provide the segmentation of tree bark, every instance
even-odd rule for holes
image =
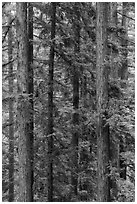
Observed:
[[[122,51],[123,57],[121,71],[120,76],[122,80],[127,80],[128,78],[128,59],[127,61],[128,53],[128,41],[127,26],[127,17],[125,16],[128,16],[128,2],[123,2],[123,11],[122,22],[122,26],[125,30],[122,36],[121,45],[122,47]]]
[[[32,203],[33,201],[33,179],[34,175],[33,171],[34,152],[33,147],[34,137],[33,133],[34,125],[33,115],[34,113],[33,94],[34,87],[33,84],[33,79],[34,75],[33,70],[33,8],[31,5],[31,3],[28,3],[28,20],[27,24],[28,28],[28,59],[27,82],[27,93],[29,97],[28,106],[29,106],[28,110],[28,114],[27,127],[27,139],[26,143],[27,147],[27,165],[28,171],[27,169],[28,175],[27,173],[27,178],[28,186],[27,184],[28,200],[30,200]]]
[[[122,66],[120,72],[120,76],[121,80],[128,80],[128,41],[127,24],[127,17],[125,16],[128,16],[128,2],[123,2],[123,12],[122,21],[122,25],[125,30],[125,32],[123,33],[121,42],[123,58],[122,61]],[[120,154],[120,159],[119,163],[120,167],[120,178],[122,178],[126,180],[126,165],[124,160],[121,156]],[[120,153],[125,152],[126,150],[125,138],[124,140],[121,136],[120,141]],[[126,86],[125,82],[122,82],[121,86],[123,87],[121,88],[126,88]]]
[[[117,169],[118,174],[119,172],[119,140],[116,141],[116,137],[117,139],[118,137],[117,133],[111,133],[110,140],[110,158],[112,167]],[[117,27],[117,20],[118,22],[117,15],[117,2],[113,2],[109,3],[109,22],[109,26],[116,27]],[[110,78],[113,80],[118,80],[118,68],[114,62],[113,64],[113,59],[117,57],[118,53],[114,53],[113,49],[112,48],[112,52],[107,53],[110,54],[110,67],[111,71],[110,74]],[[115,178],[114,177],[110,179],[111,191],[111,201],[113,200],[117,200],[118,190],[118,188],[117,183]],[[112,33],[110,34],[111,42],[117,42],[117,36],[116,38],[115,33]],[[115,136],[115,141],[114,139]]]
[[[53,121],[53,93],[54,89],[53,85],[54,75],[54,59],[55,51],[54,53],[55,40],[54,42],[55,36],[56,18],[56,4],[57,3],[53,2],[51,4],[51,43],[49,61],[49,66],[48,83],[48,132],[47,130],[48,138],[48,202],[53,202],[53,154],[52,156],[53,150],[53,131],[54,133],[53,126],[54,126]]]
[[[71,177],[71,181],[73,192],[74,195],[77,196],[78,186],[78,144],[79,132],[78,128],[79,122],[79,112],[78,114],[79,106],[79,72],[77,68],[75,67],[73,67],[73,80],[72,84],[73,88],[73,109],[74,111],[72,121],[74,128],[72,135],[72,142],[71,140],[72,148],[72,168]],[[74,6],[75,15],[75,19],[73,24],[74,34],[74,39],[75,43],[74,48],[74,50],[77,60],[78,54],[80,51],[80,33],[79,16],[80,18],[79,9],[79,3],[75,3]]]
[[[110,200],[110,193],[109,172],[109,126],[107,123],[107,116],[108,94],[108,68],[105,62],[106,62],[107,48],[107,36],[108,14],[108,3],[106,3],[100,2],[102,3],[97,3],[97,17],[96,38],[97,49],[96,60],[96,82],[97,104],[97,160],[98,164],[97,175],[97,181],[98,185],[97,198],[99,202],[109,202]]]
[[[31,42],[28,38],[28,29],[29,31],[29,37],[32,38],[32,27],[31,26],[27,24],[27,3],[16,3],[17,15],[17,32],[18,50],[17,57],[18,61],[17,70],[17,77],[18,93],[17,110],[18,132],[19,136],[18,140],[19,146],[19,196],[19,202],[33,202],[33,104],[32,100],[33,88],[32,59],[33,55],[33,48]],[[29,19],[32,18],[32,8],[29,8]]]
[[[126,179],[126,168],[125,159],[123,158],[122,157],[120,154],[119,159],[120,173],[120,178],[124,179],[125,181]],[[125,142],[123,138],[120,138],[120,149],[119,153],[122,153],[126,151]]]
[[[13,202],[14,200],[14,116],[13,109],[14,107],[13,101],[12,97],[9,101],[9,124],[12,124],[9,127],[9,202]],[[8,35],[8,60],[9,62],[12,61],[13,53],[12,40],[13,42],[12,26],[9,30]],[[9,65],[9,94],[13,94],[13,84],[14,86],[13,79],[13,65],[11,62]],[[9,16],[9,22],[11,22],[11,18]]]
[[[109,3],[109,24],[110,28],[111,26],[117,28],[117,24],[118,20],[117,15],[117,2],[113,2]],[[111,69],[110,72],[110,77],[116,80],[118,79],[118,67],[116,67],[116,65],[117,64],[113,63],[113,59],[115,58],[118,53],[116,53],[113,51],[113,47],[112,47],[109,52],[111,61],[110,68]],[[115,42],[117,45],[117,40],[118,40],[114,32],[113,31],[110,35],[111,43],[112,41],[115,45]]]

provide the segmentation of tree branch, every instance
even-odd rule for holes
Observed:
[[[2,64],[2,67],[4,67],[15,61],[15,59],[12,60],[4,64]]]
[[[131,20],[135,21],[135,19],[126,15],[121,13],[117,11],[117,13],[121,15],[126,17],[127,18],[131,19]]]
[[[2,43],[4,43],[4,41],[8,33],[9,29],[10,29],[12,24],[15,19],[14,17],[9,23],[7,27],[8,27],[6,32],[2,40]]]

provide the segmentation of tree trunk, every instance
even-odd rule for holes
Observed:
[[[120,76],[121,80],[127,80],[128,78],[128,41],[127,24],[127,20],[126,16],[128,16],[128,2],[123,2],[123,12],[122,21],[122,25],[125,30],[125,32],[123,33],[121,42],[123,58],[122,61],[122,66],[120,72]],[[120,154],[120,163],[119,161],[120,169],[120,178],[126,179],[126,165],[124,160],[121,156]],[[126,146],[125,141],[121,136],[120,141],[120,153],[125,152],[126,150]],[[125,82],[122,82],[121,86],[124,88],[126,88],[126,86]]]
[[[31,40],[29,43],[27,28],[27,3],[16,3],[17,7],[16,6],[17,12],[17,33],[18,49],[17,58],[18,60],[17,71],[18,97],[17,111],[18,131],[19,136],[18,140],[19,146],[19,202],[32,202],[33,200],[33,144],[33,104],[32,100],[33,88],[33,79],[32,68],[31,64],[32,64],[33,49],[32,44],[30,46]],[[29,19],[32,18],[32,10],[30,11],[33,8],[29,8],[29,15]],[[29,24],[28,27],[29,32],[31,32],[32,32],[32,28],[29,27],[33,26]],[[30,39],[32,35],[32,34],[33,33],[29,34]]]
[[[110,158],[112,167],[117,169],[117,172],[119,172],[119,140],[116,141],[116,137],[117,139],[118,137],[117,133],[111,133],[110,140]],[[117,27],[117,20],[118,22],[117,15],[117,2],[112,2],[110,3],[109,4],[110,9],[109,22],[109,26],[116,27]],[[118,53],[115,53],[112,48],[111,52],[109,52],[111,61],[110,62],[110,67],[111,71],[110,72],[110,76],[112,80],[118,80],[118,68],[114,62],[113,64],[113,59],[117,57]],[[113,200],[117,200],[118,190],[117,183],[115,178],[111,178],[110,180],[111,188],[111,201]],[[116,43],[117,41],[117,36],[116,38],[115,33],[112,33],[110,34],[111,42]],[[114,138],[115,136],[115,140]]]
[[[28,106],[28,119],[26,124],[27,126],[27,139],[26,143],[27,147],[27,165],[28,171],[27,169],[28,175],[27,173],[27,178],[28,186],[27,184],[28,200],[30,200],[32,203],[33,201],[33,174],[34,168],[33,170],[34,152],[33,147],[34,137],[33,133],[34,125],[33,115],[34,111],[33,96],[33,89],[34,91],[33,83],[33,79],[34,75],[33,70],[33,8],[31,5],[31,3],[28,3],[28,59],[27,82],[27,93],[29,97]]]
[[[87,121],[87,117],[85,115],[85,110],[86,112],[88,105],[87,100],[87,76],[83,74],[85,73],[83,72],[82,71],[81,78],[81,93],[82,103],[82,107],[84,111],[81,129],[82,138],[81,136],[79,143],[81,140],[82,142],[86,141],[87,142],[89,138],[88,137],[87,130],[87,126],[85,124],[86,119]],[[86,178],[86,174],[89,162],[89,153],[87,149],[84,148],[80,150],[79,159],[79,163],[80,173],[84,171],[85,176]],[[87,192],[88,190],[88,179],[83,179],[83,177],[80,177],[79,180],[79,191],[84,192],[86,193],[80,195],[80,200],[83,201],[83,202],[88,200]]]
[[[84,75],[84,71],[82,72],[81,81],[81,90],[82,104],[84,108],[87,108],[87,77],[88,76]]]
[[[54,133],[53,126],[53,95],[54,87],[53,89],[54,71],[54,59],[55,51],[54,53],[55,40],[54,42],[55,36],[56,16],[56,4],[57,3],[53,2],[51,4],[51,45],[50,49],[49,66],[48,84],[48,132],[47,130],[48,138],[48,202],[53,202],[53,154],[52,156],[53,150],[53,131]]]
[[[124,27],[124,32],[122,36],[121,35],[122,39],[121,41],[122,51],[123,58],[122,61],[122,66],[120,72],[120,76],[122,80],[127,80],[128,78],[128,59],[127,61],[128,53],[128,41],[127,26],[127,17],[125,16],[128,16],[128,2],[123,2],[123,9],[122,24],[123,29]]]
[[[126,167],[125,160],[126,159],[122,158],[121,154],[119,157],[120,158],[119,162],[120,170],[120,178],[124,179],[125,181],[126,179]],[[123,138],[120,138],[120,149],[119,153],[122,153],[126,151],[125,142]]]
[[[109,26],[112,27],[110,26],[117,28],[117,20],[118,22],[117,15],[117,2],[112,2],[110,3],[109,4],[109,10],[110,8],[109,17]],[[111,47],[109,52],[111,61],[110,64],[111,62],[110,67],[111,71],[110,72],[110,77],[113,79],[117,80],[118,78],[118,68],[114,62],[113,64],[113,59],[115,58],[118,53],[115,53],[113,49],[113,47]],[[117,44],[117,40],[118,40],[115,34],[115,32],[112,32],[110,35],[111,42],[115,44]]]
[[[78,180],[78,144],[79,132],[78,128],[79,122],[79,112],[78,114],[79,106],[79,72],[77,68],[75,67],[73,67],[73,80],[72,84],[73,88],[73,111],[74,109],[73,117],[72,121],[74,128],[72,135],[72,142],[71,140],[72,148],[72,164],[71,181],[72,187],[74,195],[77,196]],[[75,3],[74,8],[76,18],[74,21],[73,28],[74,26],[74,41],[75,39],[74,51],[76,56],[76,60],[78,58],[78,54],[80,51],[80,33],[79,18],[80,14],[79,13],[79,3]]]
[[[117,25],[118,18],[117,13],[117,2],[108,3],[110,4],[110,16],[111,24],[115,26]]]
[[[14,122],[13,105],[13,100],[12,97],[9,101],[9,124],[12,124],[9,127],[9,202],[13,202],[14,200]],[[13,40],[12,27],[9,29],[8,36],[8,60],[9,62],[12,61],[13,50],[12,43]],[[9,65],[9,94],[13,94],[13,65],[11,62]],[[9,22],[11,22],[11,18],[9,16]]]
[[[97,198],[99,202],[109,202],[110,200],[110,193],[109,172],[109,126],[107,123],[107,116],[108,94],[108,68],[106,64],[105,65],[106,60],[107,50],[107,39],[108,11],[108,3],[104,3],[100,2],[102,3],[97,3],[97,17],[96,38],[97,47],[96,62],[96,80],[97,106],[97,160],[98,164],[97,175],[98,182],[97,180],[98,185]]]

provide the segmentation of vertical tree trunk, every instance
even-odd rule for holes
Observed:
[[[53,148],[53,131],[54,133],[53,126],[53,95],[54,87],[53,89],[54,71],[54,57],[55,53],[54,50],[55,40],[54,42],[55,36],[56,16],[56,4],[57,3],[53,2],[51,4],[51,43],[49,61],[49,67],[48,84],[48,132],[47,130],[48,136],[48,202],[53,202],[53,154],[52,156]]]
[[[73,67],[73,84],[72,82],[73,90],[73,110],[74,110],[72,122],[74,126],[74,129],[72,135],[72,142],[71,140],[73,152],[72,159],[72,165],[71,182],[72,186],[74,195],[77,196],[78,180],[78,144],[79,132],[78,128],[79,122],[79,112],[78,114],[79,106],[79,72],[77,68],[75,67]],[[75,39],[74,51],[76,56],[76,60],[78,58],[78,54],[80,51],[80,33],[79,16],[80,18],[79,9],[79,3],[75,3],[74,6],[75,16],[76,14],[73,26],[74,30],[74,41]]]
[[[110,3],[109,4],[109,10],[110,8],[109,17],[109,26],[115,27],[116,29],[117,25],[117,20],[118,22],[117,15],[117,2],[112,2]],[[113,60],[116,56],[117,53],[114,53],[113,48],[109,51],[109,53],[111,58],[110,58],[112,62],[110,65],[111,71],[110,75],[113,79],[117,80],[118,78],[118,67],[116,67],[115,63],[113,66]],[[115,33],[112,32],[110,35],[111,42],[117,43],[117,38],[115,34]]]
[[[32,187],[33,183],[33,108],[32,97],[31,99],[33,92],[33,82],[32,65],[31,67],[32,60],[32,56],[33,50],[32,45],[30,45],[31,41],[29,42],[27,29],[27,3],[16,3],[17,7],[16,6],[17,12],[17,31],[18,49],[18,53],[17,60],[18,58],[17,74],[18,92],[19,98],[18,96],[17,113],[18,129],[19,139],[18,137],[19,143],[19,197],[19,201],[22,202],[32,202],[33,200],[33,191]],[[32,27],[31,29],[29,24],[28,28],[29,32],[32,32]],[[29,19],[32,18],[31,12],[29,10],[30,16],[29,14]],[[29,36],[31,39],[32,35],[32,34]]]
[[[116,132],[114,136],[113,132],[110,137],[110,158],[112,167],[117,169],[117,172],[119,172],[119,140],[116,141],[116,138],[118,138],[118,136]],[[109,26],[116,27],[117,27],[117,20],[118,22],[117,15],[117,2],[113,2],[109,3],[109,10],[110,8],[109,15]],[[118,68],[113,62],[113,60],[116,56],[117,58],[117,53],[114,52],[112,48],[111,52],[109,52],[111,61],[110,62],[110,70],[111,68],[110,77],[113,80],[118,80]],[[117,183],[115,178],[111,178],[110,180],[111,190],[111,201],[113,200],[117,200],[118,190]],[[115,33],[112,33],[110,34],[111,42],[117,42],[117,36],[116,38]],[[112,138],[115,137],[115,140]]]
[[[13,105],[13,100],[12,97],[9,101],[9,133],[9,202],[13,202],[14,200],[14,122]],[[9,29],[8,38],[8,60],[9,62],[12,61],[13,50],[12,43],[13,40],[12,27]],[[13,65],[11,62],[9,65],[9,94],[12,94],[13,92]],[[11,18],[9,16],[9,22],[11,22]]]
[[[106,60],[107,50],[107,39],[108,11],[108,3],[106,3],[100,2],[102,3],[97,3],[97,17],[96,38],[97,47],[96,62],[96,78],[97,106],[97,159],[98,165],[97,174],[98,184],[97,201],[102,202],[106,202],[110,201],[110,195],[109,172],[109,127],[106,120],[107,118],[108,93],[108,69],[106,63],[105,65]]]
[[[124,179],[125,181],[126,179],[126,167],[125,160],[126,159],[122,158],[121,154],[119,157],[120,158],[119,162],[120,168],[120,178]],[[122,137],[121,139],[120,137],[120,149],[119,153],[121,153],[125,152],[125,142]]]
[[[128,16],[128,2],[123,2],[123,11],[122,22],[122,26],[124,29],[125,30],[122,36],[121,44],[122,48],[123,59],[122,60],[122,66],[120,76],[122,80],[127,80],[128,78],[128,59],[127,61],[128,53],[128,41],[127,26],[127,17],[125,16]]]
[[[33,202],[33,170],[34,152],[33,147],[34,137],[33,133],[34,125],[33,115],[34,111],[33,96],[33,88],[34,90],[33,83],[33,79],[34,75],[33,70],[33,8],[31,5],[31,3],[28,3],[28,23],[27,21],[28,27],[28,59],[27,82],[27,89],[26,91],[29,97],[28,106],[28,119],[26,124],[27,126],[27,136],[26,140],[27,150],[27,169],[28,167],[27,174],[27,178],[26,178],[28,183],[27,188],[28,196],[28,200],[32,202]]]
[[[82,104],[85,109],[87,106],[87,77],[88,76],[84,75],[84,71],[82,74],[82,78],[81,76],[82,80],[81,87],[82,85],[81,90]]]
[[[126,16],[128,16],[128,2],[123,2],[123,12],[122,21],[122,25],[125,30],[122,36],[121,44],[122,48],[123,59],[122,60],[122,66],[120,72],[120,78],[123,80],[127,80],[128,78],[128,57],[127,59],[128,55],[128,41],[127,24],[127,20]],[[126,179],[126,165],[124,160],[121,156],[120,154],[120,164],[119,162],[120,168],[120,177],[124,179]],[[120,141],[120,153],[127,151],[125,149],[126,146],[125,141],[121,136]],[[124,88],[126,88],[126,85],[124,81],[121,85]]]
[[[87,126],[85,124],[85,120],[87,120],[86,115],[85,117],[85,113],[87,106],[87,76],[83,74],[85,73],[83,72],[82,71],[81,78],[81,91],[82,105],[84,112],[82,124],[82,130],[81,132],[82,136],[80,141],[84,142],[85,141],[87,142],[89,138],[88,137],[87,133],[86,129],[87,131]],[[88,166],[89,160],[88,155],[87,157],[88,150],[83,149],[83,150],[81,149],[79,157],[79,164],[80,170],[82,165],[82,171],[86,172],[84,173],[86,174]],[[87,192],[88,190],[88,180],[86,179],[84,179],[84,182],[82,177],[80,177],[79,180],[79,191]],[[81,194],[80,196],[80,200],[83,201],[83,202],[88,200],[88,197],[86,192],[85,194]]]

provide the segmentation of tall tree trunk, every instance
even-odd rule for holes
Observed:
[[[29,97],[28,106],[28,119],[26,124],[27,126],[27,136],[26,140],[27,150],[27,166],[28,170],[27,171],[28,173],[26,178],[28,183],[27,187],[28,197],[28,201],[29,199],[32,203],[33,201],[33,181],[34,183],[33,174],[34,174],[33,171],[34,151],[33,149],[34,135],[33,131],[34,127],[34,121],[33,116],[34,112],[33,95],[34,86],[33,85],[33,79],[34,75],[33,70],[33,8],[31,5],[31,3],[28,3],[28,23],[27,21],[28,27],[28,59],[27,82],[27,89],[26,91]]]
[[[120,178],[124,179],[125,181],[126,179],[126,168],[125,159],[123,158],[122,157],[120,154],[119,159],[120,158],[119,162],[120,168]],[[122,154],[121,153],[125,152],[126,147],[125,146],[125,142],[123,138],[120,138],[120,149],[119,153]]]
[[[53,131],[54,133],[53,126],[53,95],[54,87],[53,89],[54,71],[54,59],[55,51],[54,53],[55,40],[54,42],[55,36],[56,16],[56,4],[57,3],[53,2],[51,4],[51,43],[49,61],[49,67],[48,84],[48,132],[47,130],[48,136],[48,202],[53,202],[53,154],[52,156],[53,150]]]
[[[100,2],[102,3],[97,3],[97,17],[96,38],[97,47],[96,62],[96,82],[97,104],[97,160],[98,164],[97,175],[98,182],[97,201],[102,202],[109,202],[110,200],[110,193],[109,172],[109,126],[107,123],[107,116],[108,94],[108,68],[106,64],[105,64],[107,52],[107,39],[108,11],[108,3]]]
[[[78,114],[79,106],[79,72],[77,68],[75,67],[73,67],[73,80],[72,84],[73,88],[73,110],[74,110],[72,122],[74,126],[74,129],[72,135],[72,142],[71,140],[72,146],[72,164],[71,181],[72,186],[74,195],[77,196],[78,180],[78,144],[79,132],[78,128],[79,122],[79,112]],[[74,50],[76,57],[77,60],[78,58],[78,54],[80,51],[80,29],[79,20],[80,16],[79,11],[79,3],[75,3],[74,5],[75,17],[73,26],[74,32],[74,39],[75,41]]]
[[[81,137],[79,142],[82,141],[82,142],[86,141],[87,142],[89,138],[88,139],[87,129],[87,125],[86,127],[85,122],[87,119],[86,115],[85,117],[85,112],[87,109],[87,81],[87,77],[88,76],[84,75],[84,69],[81,75],[81,92],[82,104],[84,115],[83,113],[82,127],[81,125],[82,132],[81,130],[82,137]],[[81,149],[79,157],[79,163],[80,173],[84,171],[86,176],[86,174],[87,170],[89,161],[88,152],[88,150],[84,148],[82,149]],[[83,201],[83,202],[88,200],[87,192],[88,190],[88,180],[81,177],[79,179],[79,191],[84,192],[86,193],[80,195],[80,200]]]
[[[111,133],[110,138],[110,158],[112,167],[117,169],[117,173],[119,173],[119,140],[117,139],[118,137],[117,133]],[[108,4],[110,9],[109,14],[109,26],[111,26],[116,28],[117,26],[117,20],[118,22],[117,15],[117,2],[112,2]],[[111,71],[110,72],[110,76],[111,80],[118,80],[118,68],[114,62],[113,64],[113,59],[117,57],[118,53],[113,51],[113,49],[110,49],[112,50],[108,53],[110,56],[110,67]],[[110,179],[111,189],[111,201],[113,200],[117,200],[118,190],[117,183],[115,177],[114,177]],[[115,33],[112,32],[110,35],[111,42],[115,43],[117,42],[117,38],[115,34]],[[115,140],[114,138],[115,136]]]
[[[19,201],[22,202],[32,202],[33,200],[33,144],[33,108],[32,97],[31,99],[33,92],[33,82],[32,65],[31,67],[32,62],[32,58],[33,48],[29,41],[28,37],[27,26],[27,3],[16,3],[17,15],[17,29],[18,51],[18,55],[17,57],[18,61],[17,72],[18,94],[19,95],[18,99],[17,110],[18,132],[19,136],[18,140],[19,146]],[[32,32],[32,27],[31,29],[29,24],[28,28],[29,32]],[[30,13],[29,18],[32,17],[30,10],[29,13]],[[28,36],[31,38],[32,34]]]
[[[85,109],[87,106],[87,77],[85,73],[84,74],[84,70],[82,73],[81,80],[81,90],[82,104]]]
[[[113,2],[109,3],[109,26],[115,27],[116,29],[117,25],[117,20],[118,22],[117,13],[117,2]],[[113,63],[113,59],[116,57],[117,53],[114,52],[113,47],[112,47],[109,52],[111,61],[110,67],[111,69],[110,75],[111,77],[112,78],[116,80],[118,79],[118,67],[115,67],[117,66]],[[117,38],[114,31],[114,34],[113,31],[110,35],[111,42],[115,43],[113,44],[117,43]]]
[[[117,2],[108,3],[110,4],[110,18],[112,25],[116,26],[117,24],[118,19],[117,12]]]
[[[128,53],[128,41],[127,26],[127,17],[125,16],[128,16],[128,2],[123,2],[123,11],[122,22],[122,26],[124,29],[123,35],[121,36],[122,38],[121,42],[122,50],[123,57],[122,62],[122,66],[120,72],[120,76],[122,80],[127,80],[128,78],[128,59],[127,61]]]
[[[13,100],[12,97],[9,101],[9,125],[10,123],[9,130],[9,202],[13,202],[14,200],[14,122],[13,105]],[[12,61],[13,52],[12,41],[13,41],[12,26],[9,30],[8,35],[8,60],[9,62]],[[12,94],[13,92],[13,65],[11,62],[9,65],[9,94]],[[9,16],[9,22],[11,22],[11,18]]]
[[[122,66],[120,72],[120,76],[121,80],[127,80],[128,78],[128,41],[127,24],[127,17],[125,16],[128,16],[128,2],[123,2],[123,12],[122,21],[122,25],[125,31],[124,32],[122,36],[121,44],[122,48],[123,59],[122,60]],[[120,154],[120,163],[119,161],[120,169],[120,177],[124,179],[126,179],[126,166],[125,161]],[[126,149],[125,138],[124,140],[121,136],[120,141],[120,153],[124,152],[126,151],[125,147]],[[124,88],[126,88],[126,86],[125,82],[122,82],[121,86]]]

